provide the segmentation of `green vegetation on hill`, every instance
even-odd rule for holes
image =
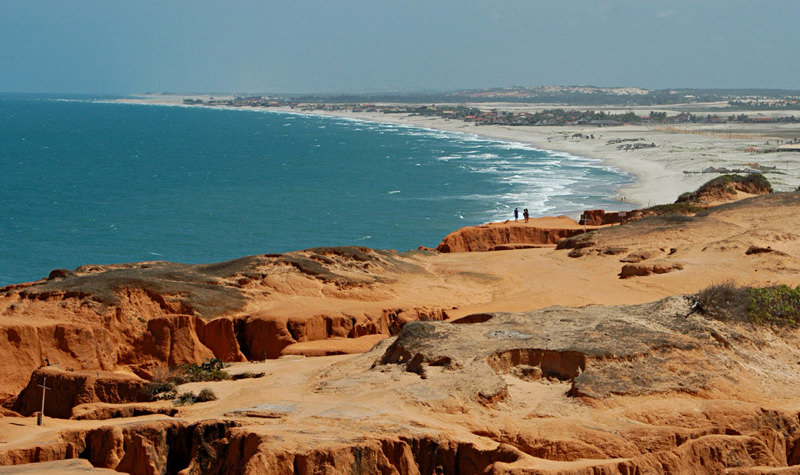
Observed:
[[[764,194],[773,192],[771,184],[765,176],[759,173],[751,173],[744,175],[727,174],[717,177],[700,186],[696,191],[685,193],[679,196],[675,203],[656,205],[637,211],[631,212],[627,221],[633,221],[648,216],[658,216],[671,214],[686,215],[693,215],[708,208],[701,203],[733,196],[737,190],[754,194]]]
[[[713,187],[740,185],[744,187],[760,188],[768,190],[772,193],[772,188],[770,183],[764,175],[759,173],[752,173],[745,175],[727,174],[714,178],[703,185],[696,191],[700,192]]]
[[[773,189],[768,179],[763,175],[759,173],[749,173],[744,175],[727,174],[715,178],[707,182],[693,192],[688,192],[680,195],[676,201],[676,204],[696,202],[706,199],[712,199],[729,195],[733,195],[736,191],[740,191],[753,194],[763,194],[772,193]]]
[[[642,210],[642,213],[648,216],[651,215],[679,214],[686,215],[693,215],[707,208],[698,206],[689,202],[681,202],[679,203],[656,205]]]
[[[721,320],[733,320],[761,324],[770,323],[796,325],[800,324],[800,287],[794,288],[784,285],[769,286],[760,288],[756,287],[739,287],[730,282],[715,284],[701,291],[697,296],[697,301],[701,303],[703,313],[713,318]]]

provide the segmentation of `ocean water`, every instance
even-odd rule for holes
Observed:
[[[336,118],[271,112],[108,103],[100,98],[0,95],[0,286],[43,278],[54,268],[73,268],[80,265],[162,260],[189,263],[216,262],[251,254],[282,252],[320,246],[356,245],[404,251],[423,245],[434,246],[448,233],[464,226],[511,218],[514,207],[528,208],[533,216],[566,214],[575,215],[588,208],[624,209],[625,205],[614,200],[614,190],[631,181],[632,177],[590,159],[540,150],[524,144],[487,139],[474,135]]]

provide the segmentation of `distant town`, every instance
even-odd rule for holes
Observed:
[[[693,123],[721,124],[740,123],[800,123],[800,113],[790,115],[791,111],[800,110],[800,91],[746,90],[737,91],[710,90],[653,91],[634,88],[553,87],[511,88],[476,91],[461,91],[447,94],[431,95],[302,96],[252,95],[228,96],[224,98],[202,97],[184,99],[184,103],[192,105],[239,107],[286,107],[303,111],[336,111],[375,112],[387,114],[408,114],[461,120],[479,125],[535,126],[559,126],[570,125],[613,126],[629,124],[670,124]],[[631,111],[658,104],[690,106],[699,103],[712,104],[701,113],[686,111],[671,113],[655,110],[644,114]],[[522,103],[554,106],[533,111],[501,110],[495,103],[502,103],[517,107]],[[615,105],[617,110],[598,110],[590,106],[602,104]],[[474,103],[486,102],[488,107],[477,107]],[[762,114],[764,111],[785,111],[781,113]],[[419,103],[424,99],[439,99],[426,103]]]

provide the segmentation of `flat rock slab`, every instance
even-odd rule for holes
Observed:
[[[373,370],[396,364],[427,379],[438,371],[446,373],[469,397],[485,402],[495,402],[507,398],[507,387],[502,377],[509,374],[525,380],[545,379],[572,382],[569,395],[601,399],[613,395],[641,395],[672,391],[695,393],[708,388],[714,380],[727,377],[726,366],[718,362],[735,342],[755,344],[752,336],[745,337],[734,326],[689,313],[691,301],[686,297],[671,297],[654,303],[630,306],[589,306],[581,308],[552,307],[524,313],[497,313],[466,317],[454,322],[410,322],[377,360]]]

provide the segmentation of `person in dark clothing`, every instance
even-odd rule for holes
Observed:
[[[518,208],[515,208],[514,213],[514,217],[516,222],[518,219],[519,212]]]
[[[523,212],[524,221],[527,223],[529,219],[529,213],[527,208],[525,208]]]

